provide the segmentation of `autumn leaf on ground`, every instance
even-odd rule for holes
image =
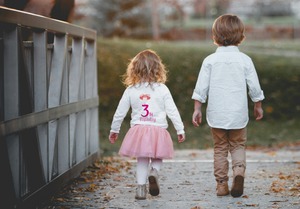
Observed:
[[[286,179],[284,180],[288,179],[288,176],[285,176],[281,175],[280,174],[279,179]]]
[[[62,198],[56,198],[56,200],[61,201],[66,201]]]
[[[283,182],[277,181],[275,181],[271,184],[275,185],[276,184],[281,185],[285,185],[285,183]]]
[[[195,206],[197,207],[190,208],[193,209],[204,209],[200,206]]]
[[[242,202],[237,202],[237,204],[242,204]]]
[[[276,156],[276,153],[274,152],[268,152],[268,155],[275,156]]]
[[[280,191],[278,188],[274,187],[270,190],[275,193],[279,193]]]
[[[120,181],[125,180],[125,179],[119,176],[120,177],[118,177],[112,180],[116,181]]]
[[[196,157],[198,155],[196,153],[193,153],[189,154],[189,156]]]
[[[249,198],[247,197],[249,196],[246,195],[242,196],[242,198]]]
[[[247,204],[247,203],[244,205],[254,207],[258,207],[260,205],[258,204]]]

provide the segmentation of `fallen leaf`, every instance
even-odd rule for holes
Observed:
[[[249,198],[247,197],[249,196],[246,195],[242,196],[242,198]]]
[[[112,180],[115,181],[120,181],[125,180],[125,179],[119,176],[120,177],[118,177]]]
[[[258,204],[247,204],[247,203],[244,205],[254,207],[258,207],[260,205]]]
[[[275,156],[276,156],[276,153],[274,152],[269,152],[268,155]]]
[[[196,157],[198,155],[196,153],[193,153],[189,154],[189,156]]]
[[[66,201],[62,198],[58,198],[55,200],[62,201]]]
[[[237,204],[242,204],[242,202],[237,202]]]

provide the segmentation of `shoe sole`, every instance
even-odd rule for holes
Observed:
[[[230,192],[225,193],[227,194],[217,194],[217,196],[226,196],[230,194]]]
[[[145,200],[147,198],[135,197],[135,199],[140,200]]]
[[[155,177],[153,176],[149,176],[148,181],[149,179],[149,193],[153,196],[157,196],[159,193],[159,188]]]
[[[244,182],[244,177],[242,176],[236,176],[234,179],[234,184],[232,189],[231,190],[231,195],[234,197],[239,197],[243,194]]]

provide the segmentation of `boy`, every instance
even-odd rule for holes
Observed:
[[[199,126],[197,122],[201,123],[202,117],[201,109],[202,103],[205,103],[207,96],[209,96],[207,110],[207,120],[208,124],[211,128],[214,142],[214,173],[217,184],[217,196],[224,196],[229,194],[228,183],[228,175],[229,163],[227,159],[229,150],[232,157],[233,183],[231,189],[231,196],[236,197],[242,196],[243,192],[246,164],[245,156],[246,126],[248,122],[247,85],[249,89],[249,94],[252,100],[255,104],[254,111],[255,116],[257,116],[256,120],[260,120],[263,116],[263,111],[261,107],[261,102],[264,98],[263,92],[260,87],[256,71],[251,59],[246,55],[240,52],[237,46],[244,40],[244,26],[241,20],[235,15],[226,14],[221,16],[215,20],[212,30],[213,34],[214,43],[219,46],[215,52],[204,59],[192,97],[195,101],[194,113],[192,117],[193,123],[197,128]]]

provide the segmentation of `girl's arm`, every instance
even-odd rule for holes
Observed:
[[[128,89],[126,89],[120,101],[116,111],[114,115],[113,120],[111,127],[111,133],[119,133],[120,128],[123,120],[127,114],[128,111],[130,107],[130,101],[129,96]]]
[[[180,135],[185,133],[184,130],[184,126],[181,119],[180,115],[176,106],[174,102],[170,92],[168,88],[166,87],[164,95],[165,108],[167,115],[171,120],[174,125],[174,126],[177,131],[177,135]],[[181,138],[185,139],[185,136],[181,136]]]

